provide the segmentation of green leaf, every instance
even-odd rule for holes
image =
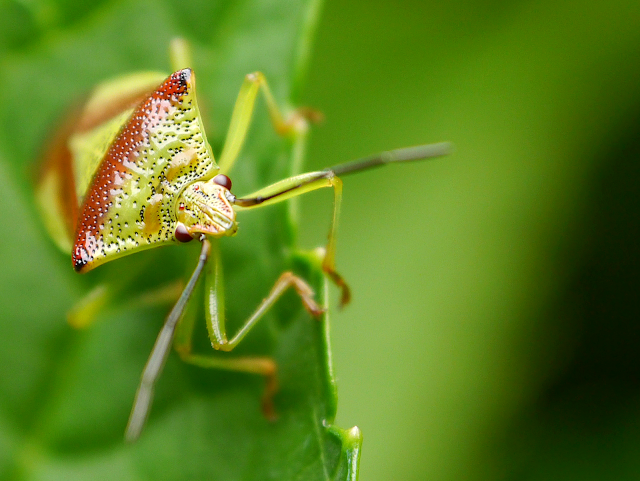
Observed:
[[[275,399],[279,420],[269,423],[259,411],[264,380],[256,376],[206,370],[186,365],[172,353],[159,384],[148,424],[138,444],[124,445],[123,434],[139,376],[169,307],[131,301],[145,292],[187,276],[196,263],[198,246],[189,245],[157,249],[108,264],[82,277],[74,273],[69,259],[57,251],[44,232],[33,202],[33,178],[40,149],[65,111],[97,82],[121,73],[140,70],[168,70],[168,41],[180,34],[192,43],[200,104],[214,151],[219,154],[235,99],[244,75],[258,69],[265,73],[279,102],[292,102],[300,90],[311,37],[320,9],[318,0],[276,2],[253,0],[219,3],[196,2],[104,1],[87,8],[70,1],[8,4],[18,21],[0,37],[0,78],[2,82],[0,126],[0,200],[1,289],[3,294],[0,346],[0,479],[243,479],[356,479],[361,438],[357,428],[346,431],[333,426],[337,399],[330,359],[328,318],[312,320],[295,295],[287,295],[246,338],[236,354],[272,355],[278,363],[280,390]],[[228,327],[232,332],[263,298],[282,271],[291,267],[310,280],[321,300],[327,301],[326,283],[313,257],[296,251],[291,206],[283,205],[241,215],[239,235],[222,242],[227,298]],[[261,104],[234,174],[234,191],[241,195],[291,174],[291,144],[275,135]],[[104,310],[96,323],[85,331],[74,331],[65,322],[66,312],[93,287],[108,280],[126,291]],[[197,328],[196,351],[210,352],[203,321]]]

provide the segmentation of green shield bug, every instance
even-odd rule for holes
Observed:
[[[222,269],[218,269],[220,254],[217,239],[237,233],[236,212],[268,206],[317,189],[332,187],[334,192],[334,208],[328,243],[322,252],[322,270],[340,288],[342,306],[350,301],[349,287],[335,269],[335,244],[342,189],[341,176],[389,163],[419,160],[440,156],[449,152],[449,144],[443,143],[398,149],[322,170],[289,177],[243,197],[233,195],[229,176],[247,134],[258,92],[262,92],[275,132],[294,138],[306,132],[310,113],[299,109],[286,119],[281,113],[263,75],[258,72],[246,75],[236,102],[224,146],[217,164],[206,136],[196,97],[196,76],[190,68],[176,68],[172,75],[153,72],[134,74],[104,83],[95,90],[78,116],[63,127],[50,148],[36,191],[37,200],[47,229],[58,246],[71,254],[74,270],[84,273],[114,259],[153,247],[196,240],[202,244],[196,267],[163,325],[143,372],[126,432],[126,440],[133,441],[139,437],[150,408],[155,383],[161,372],[177,330],[192,330],[180,322],[190,297],[203,272],[207,273],[205,318],[212,347],[217,350],[231,351],[287,289],[293,288],[308,311],[316,317],[323,312],[307,282],[292,272],[284,272],[261,303],[233,336],[227,339],[223,309]],[[190,339],[185,346],[175,346],[184,360],[200,366],[256,373],[266,376],[265,414],[272,414],[271,397],[276,389],[276,365],[270,358],[210,358],[191,354]],[[183,42],[173,44],[175,67],[189,65]]]

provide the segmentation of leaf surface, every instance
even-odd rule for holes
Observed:
[[[44,233],[33,202],[33,180],[40,148],[68,107],[102,79],[134,70],[169,70],[168,43],[174,35],[184,35],[193,45],[199,100],[214,152],[219,153],[243,75],[256,70],[264,71],[279,102],[284,103],[300,90],[310,37],[320,9],[317,1],[270,2],[257,0],[219,3],[195,2],[105,1],[82,7],[69,0],[38,7],[15,2],[1,8],[13,29],[0,35],[0,78],[2,82],[0,128],[0,219],[6,227],[0,230],[2,271],[0,285],[3,294],[0,345],[0,479],[116,479],[120,480],[191,479],[275,480],[356,479],[360,433],[331,427],[337,403],[329,351],[328,318],[316,322],[302,308],[296,296],[287,294],[232,354],[272,355],[278,363],[281,388],[275,399],[279,419],[269,423],[259,411],[264,380],[255,376],[202,369],[184,364],[172,353],[158,386],[149,422],[138,444],[124,445],[123,434],[139,376],[171,302],[150,305],[140,301],[140,295],[187,276],[196,263],[198,246],[172,246],[121,259],[81,277],[73,272],[69,258],[59,253]],[[241,214],[239,235],[222,242],[227,298],[228,328],[232,333],[257,305],[283,270],[292,267],[306,276],[326,303],[326,284],[312,257],[295,253],[295,229],[290,206],[282,205]],[[234,191],[240,196],[291,174],[291,144],[274,134],[261,100],[246,145],[233,173]],[[74,331],[65,322],[66,312],[92,288],[105,282],[117,289],[94,325],[83,331]],[[203,320],[196,330],[195,351],[211,353]],[[194,312],[202,320],[202,297],[196,297]]]

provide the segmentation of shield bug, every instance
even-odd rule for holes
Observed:
[[[78,115],[60,131],[50,148],[36,192],[47,229],[60,248],[70,253],[75,271],[84,273],[120,257],[163,245],[196,241],[201,243],[201,252],[194,271],[164,323],[143,372],[126,432],[126,440],[133,441],[140,435],[150,408],[155,383],[161,372],[177,330],[192,331],[180,322],[191,295],[203,272],[207,272],[205,317],[212,346],[215,350],[231,351],[287,289],[293,288],[308,311],[316,317],[323,312],[307,282],[292,272],[284,272],[249,318],[231,338],[227,337],[223,310],[224,296],[217,239],[237,234],[236,212],[271,205],[314,190],[330,187],[334,190],[333,216],[327,244],[323,251],[322,270],[341,289],[341,305],[348,304],[350,297],[349,287],[335,269],[335,244],[342,189],[341,176],[389,163],[419,160],[445,155],[450,147],[445,143],[419,146],[389,151],[322,170],[289,177],[241,198],[232,193],[231,171],[247,135],[258,92],[265,98],[272,124],[278,134],[294,137],[304,135],[309,119],[309,111],[299,110],[286,119],[281,113],[263,75],[258,72],[247,74],[240,89],[223,149],[217,163],[206,137],[196,97],[195,73],[189,68],[182,68],[169,75],[158,73],[138,73],[107,82],[97,88]],[[274,361],[268,358],[207,358],[191,353],[190,341],[176,347],[183,359],[196,365],[262,374],[267,378],[265,413],[272,413],[271,397],[276,388]],[[98,305],[102,293],[93,292],[85,303]]]

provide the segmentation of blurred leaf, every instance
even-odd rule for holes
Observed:
[[[309,149],[311,167],[385,149],[427,141],[450,140],[455,143],[455,154],[441,161],[379,170],[345,179],[338,257],[341,272],[351,283],[355,302],[342,316],[333,337],[335,362],[340,366],[341,394],[338,421],[344,425],[355,421],[368,435],[361,473],[368,480],[532,479],[531,469],[541,473],[536,479],[550,479],[560,457],[564,463],[554,479],[601,479],[637,479],[637,413],[606,402],[607,412],[589,407],[592,390],[620,389],[627,404],[638,406],[640,379],[636,372],[638,330],[637,217],[639,153],[620,149],[621,142],[637,141],[640,104],[640,8],[639,1],[477,1],[442,2],[417,0],[340,2],[327,0],[307,92],[308,103],[322,107],[328,122],[314,133]],[[578,360],[584,384],[595,382],[560,405],[542,402],[550,385],[566,382]],[[322,234],[322,199],[304,198],[301,235],[311,242]],[[572,435],[559,436],[564,415],[582,416]],[[618,386],[598,382],[601,368],[615,364]],[[572,302],[560,302],[588,279],[590,288]],[[627,180],[600,183],[608,171]],[[605,237],[612,239],[596,250],[591,245]],[[550,428],[540,437],[529,427]],[[602,213],[615,193],[621,199]],[[520,415],[532,421],[525,425],[518,422]]]
[[[111,306],[89,330],[78,332],[67,327],[64,314],[90,287],[107,278],[127,282],[128,298],[189,273],[197,259],[197,246],[159,249],[110,264],[85,276],[74,275],[68,258],[56,251],[42,231],[32,200],[32,172],[42,144],[67,108],[94,84],[112,75],[135,70],[168,70],[168,41],[180,33],[193,44],[199,96],[214,151],[219,152],[235,98],[244,75],[258,69],[265,73],[278,100],[289,99],[303,74],[309,39],[320,9],[316,0],[279,2],[259,0],[220,3],[194,2],[179,6],[172,2],[135,1],[127,2],[105,1],[77,9],[73,2],[13,2],[7,8],[17,20],[10,23],[0,39],[0,78],[2,82],[0,126],[0,222],[11,228],[0,230],[3,296],[0,347],[0,479],[355,479],[360,433],[331,427],[336,409],[336,392],[330,364],[327,318],[320,323],[310,317],[293,294],[277,305],[238,349],[238,354],[272,355],[278,363],[281,388],[275,399],[279,418],[274,424],[266,421],[259,410],[264,381],[254,376],[204,370],[183,364],[172,354],[161,378],[147,428],[137,445],[124,446],[122,436],[140,374],[168,307],[127,304],[125,299]],[[239,236],[222,242],[227,288],[227,314],[231,331],[252,311],[284,268],[295,268],[310,278],[320,298],[326,299],[323,277],[314,262],[294,253],[295,228],[285,205],[242,216]],[[291,145],[274,134],[261,104],[234,177],[234,190],[241,194],[286,176],[291,172]],[[209,349],[204,326],[199,326],[197,348],[203,352]]]

